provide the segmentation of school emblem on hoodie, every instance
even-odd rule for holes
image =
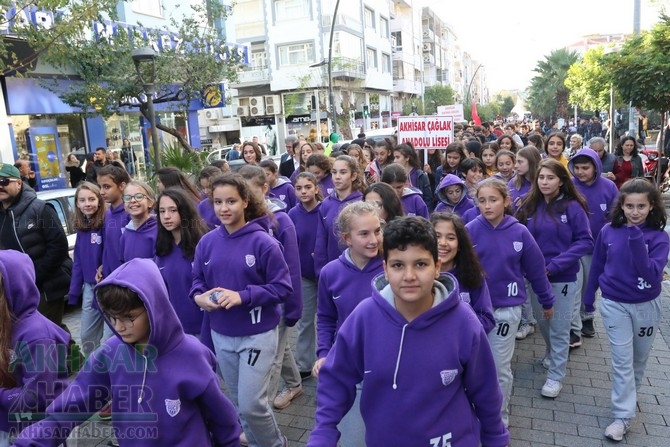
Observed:
[[[564,214],[560,216],[560,218],[561,222],[565,224],[566,223],[568,222],[567,215]]]
[[[471,301],[469,292],[460,292],[460,300],[466,303],[470,303]]]
[[[444,386],[447,386],[453,382],[453,381],[456,377],[458,372],[455,368],[451,370],[444,370],[440,371],[440,375],[442,382]]]
[[[600,206],[601,210],[604,212],[606,211],[607,207],[608,206],[604,203],[601,203]]]
[[[280,195],[279,196],[280,200],[285,201],[286,197],[286,195],[282,194]]]
[[[165,399],[165,404],[166,410],[169,416],[174,418],[180,411],[181,405],[181,401],[178,399],[174,400],[170,399]]]
[[[245,255],[245,261],[248,267],[253,267],[255,264],[256,260],[254,255]]]
[[[518,241],[514,241],[513,243],[513,247],[516,252],[518,253],[522,251],[523,247],[523,242]]]

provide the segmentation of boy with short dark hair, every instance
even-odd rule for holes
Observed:
[[[293,208],[297,204],[297,199],[294,188],[289,179],[280,175],[279,174],[277,164],[271,159],[261,160],[259,165],[265,172],[269,188],[268,196],[281,200],[286,206],[287,211]]]
[[[92,354],[74,381],[47,409],[45,419],[24,430],[16,441],[16,446],[59,446],[77,425],[85,421],[112,400],[112,422],[120,446],[159,445],[168,446],[239,446],[240,430],[236,412],[232,404],[221,392],[215,370],[216,364],[214,355],[194,337],[185,334],[168,298],[168,293],[157,266],[151,260],[138,258],[123,264],[95,288],[97,303],[107,323],[114,331],[114,335]]]
[[[509,433],[503,424],[501,415],[502,397],[497,381],[494,362],[486,334],[469,306],[460,300],[456,279],[448,274],[441,276],[437,250],[437,239],[431,224],[422,217],[403,217],[392,221],[384,228],[384,274],[375,278],[372,298],[362,301],[340,328],[335,343],[320,371],[317,393],[316,424],[307,446],[336,446],[339,436],[337,425],[350,408],[356,394],[356,384],[362,383],[361,411],[366,427],[366,440],[369,445],[398,446],[420,445],[445,447],[449,445],[501,447],[509,445]]]
[[[577,190],[583,195],[587,202],[589,211],[588,215],[591,232],[595,239],[602,229],[610,220],[610,212],[615,204],[619,193],[615,183],[603,175],[602,163],[598,153],[589,148],[584,148],[575,154],[568,163],[568,168],[573,177],[573,182]],[[595,336],[595,331],[592,314],[588,314],[584,312],[582,301],[591,266],[593,252],[581,257],[577,283],[580,292],[576,294],[572,319],[570,339],[570,347],[575,348],[582,345],[582,337],[591,338]]]

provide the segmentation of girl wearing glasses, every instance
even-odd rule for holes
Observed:
[[[157,237],[157,219],[151,212],[155,202],[155,197],[153,189],[145,182],[134,180],[127,185],[124,191],[123,198],[124,206],[130,217],[130,221],[126,226],[121,238],[121,257],[123,263],[135,258],[153,258],[155,254],[156,241]]]

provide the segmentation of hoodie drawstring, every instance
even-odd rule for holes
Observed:
[[[400,344],[394,373],[393,382],[393,390],[397,389],[397,377],[403,346],[405,333],[406,327],[407,329],[408,324],[404,324],[402,330]]]
[[[142,355],[142,356],[144,360],[144,366],[142,383],[137,402],[140,404],[142,403],[144,394],[144,389],[146,380],[148,361],[147,357],[143,354]]]

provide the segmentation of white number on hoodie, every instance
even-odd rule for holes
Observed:
[[[451,447],[451,443],[450,441],[452,437],[452,435],[450,431],[449,433],[445,434],[440,437],[438,437],[430,439],[430,443],[431,447]]]
[[[252,324],[257,324],[261,322],[261,314],[262,308],[261,306],[253,308],[249,311],[251,318]]]
[[[639,290],[650,289],[651,287],[652,286],[643,279],[645,278],[639,277],[638,278],[638,283],[637,287]]]
[[[507,285],[507,292],[509,297],[519,296],[518,295],[518,286],[516,282],[512,282]]]

